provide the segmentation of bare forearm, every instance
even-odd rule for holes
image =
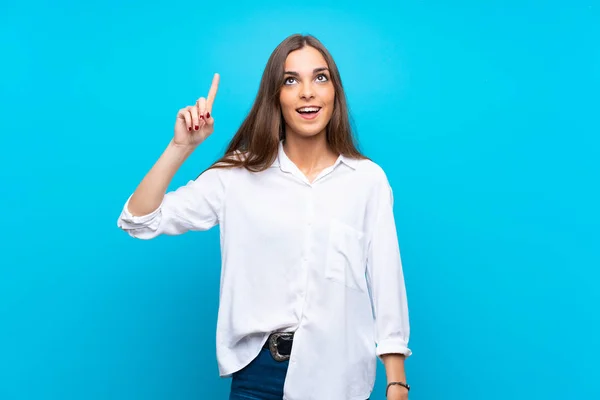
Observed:
[[[382,356],[385,367],[387,379],[388,382],[399,381],[406,382],[405,363],[405,356],[401,354],[386,354]]]
[[[176,145],[171,141],[160,157],[140,183],[133,194],[129,202],[128,207],[129,212],[135,216],[145,215],[157,209],[161,203],[168,187],[175,174],[184,162],[194,150],[196,146],[188,146]]]
[[[401,382],[406,383],[405,362],[405,356],[401,354],[387,354],[382,356],[386,371],[387,383],[394,382]],[[408,399],[408,389],[399,385],[392,385],[386,393],[389,400],[404,400]]]

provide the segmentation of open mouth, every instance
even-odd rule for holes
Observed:
[[[296,110],[302,118],[307,119],[314,119],[319,113],[321,109],[321,107],[314,106],[310,106],[308,107],[303,107],[296,109]]]

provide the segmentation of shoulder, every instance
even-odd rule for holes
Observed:
[[[248,154],[240,151],[236,151],[220,159],[219,159],[199,174],[196,180],[217,180],[227,182],[235,175],[245,171],[244,167],[238,164],[245,162],[244,161]]]
[[[394,194],[393,189],[386,172],[382,166],[370,159],[361,159],[356,161],[356,171],[361,182],[361,186],[366,190],[375,198],[393,202]]]
[[[394,201],[394,191],[386,173],[383,167],[370,159],[363,159],[358,162],[357,171],[363,181],[363,187],[368,188],[369,194],[378,206],[376,207],[381,207],[381,205],[393,205]]]
[[[235,150],[235,151],[231,153],[226,155],[216,162],[215,162],[214,166],[221,167],[232,167],[232,163],[233,164],[243,163],[248,157],[248,152],[243,151],[239,150]],[[235,164],[232,169],[239,168]]]
[[[387,174],[381,165],[372,160],[367,158],[368,159],[355,159],[355,164],[357,173],[366,179],[376,184],[387,184],[388,182]]]

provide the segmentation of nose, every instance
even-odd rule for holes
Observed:
[[[314,98],[314,89],[311,83],[306,83],[301,86],[300,93],[300,97],[305,100]]]

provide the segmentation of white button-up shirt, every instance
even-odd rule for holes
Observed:
[[[117,225],[135,238],[150,239],[162,234],[177,235],[190,230],[206,230],[219,224],[222,263],[220,297],[217,328],[217,358],[220,375],[225,378],[250,363],[259,353],[269,334],[274,331],[296,331],[284,388],[284,400],[366,400],[374,387],[377,356],[387,353],[401,353],[409,357],[409,319],[404,279],[394,217],[392,192],[384,171],[372,161],[339,157],[333,166],[327,168],[311,183],[287,156],[280,144],[278,157],[271,167],[261,173],[252,173],[242,168],[210,169],[185,185],[166,194],[160,207],[149,215],[131,216],[126,201]]]

